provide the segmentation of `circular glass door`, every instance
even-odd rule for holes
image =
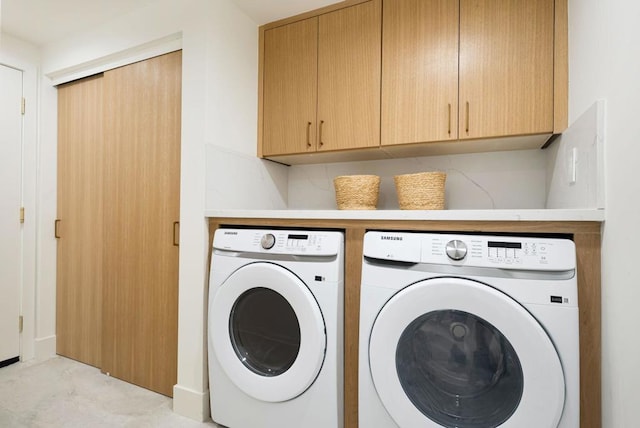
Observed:
[[[416,408],[431,420],[445,427],[496,427],[505,422],[516,410],[522,397],[524,382],[520,361],[513,347],[503,334],[488,322],[470,313],[454,310],[438,310],[420,316],[410,323],[401,334],[396,350],[396,371],[403,391]]]
[[[543,328],[525,308],[501,292],[487,285],[470,280],[457,278],[435,278],[416,283],[400,291],[387,302],[379,314],[371,331],[369,357],[371,373],[376,390],[387,411],[401,428],[410,428],[416,426],[462,428],[496,427],[508,422],[510,426],[533,426],[556,427],[564,405],[564,374],[555,348]]]
[[[209,317],[209,333],[218,361],[231,382],[247,394],[262,401],[277,402],[289,400],[303,393],[315,380],[322,366],[326,347],[326,338],[324,321],[318,304],[308,287],[295,275],[284,267],[268,262],[255,262],[242,267],[229,276],[215,293],[212,300]]]
[[[285,298],[277,292],[265,287],[258,287],[247,290],[238,297],[231,311],[229,326],[229,332],[236,355],[245,366],[257,374],[264,376],[277,376],[287,371],[293,364],[297,357],[300,346],[300,326],[294,310]]]

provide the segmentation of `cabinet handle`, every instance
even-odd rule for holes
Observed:
[[[174,221],[173,224],[173,246],[179,246],[179,240],[177,239],[179,235],[179,231],[177,234],[177,229],[179,229],[179,221]]]
[[[308,122],[307,125],[306,133],[307,147],[311,147],[312,145],[310,139],[310,130],[312,123],[313,122]]]
[[[61,238],[58,233],[58,226],[61,220],[60,219],[56,219],[54,223],[54,235],[55,239],[59,239]]]
[[[451,107],[452,107],[450,103],[448,105],[448,131],[449,137],[451,134]]]
[[[323,146],[322,133],[323,126],[324,122],[323,120],[320,121],[319,132],[319,142],[320,146]]]
[[[466,104],[465,113],[465,131],[468,135],[469,133],[469,120],[470,122],[469,115],[469,103],[467,100]]]

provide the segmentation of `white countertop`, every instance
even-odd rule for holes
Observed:
[[[277,210],[205,210],[205,217],[243,218],[312,219],[367,220],[432,220],[455,221],[592,221],[601,222],[605,221],[604,210],[600,209],[535,209],[491,210],[433,210],[427,211],[411,210]]]

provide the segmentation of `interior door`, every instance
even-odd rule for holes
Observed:
[[[104,167],[105,193],[103,314],[102,347],[102,370],[124,380],[170,396],[177,381],[178,277],[181,104],[181,50],[105,72],[104,77],[104,114],[105,132]]]
[[[565,388],[563,369],[555,347],[543,328],[526,309],[503,293],[485,284],[466,279],[445,277],[421,281],[400,291],[385,304],[375,321],[369,343],[369,357],[372,378],[377,392],[387,411],[401,428],[421,426],[434,428],[460,426],[469,428],[507,425],[517,427],[557,427],[564,406]]]
[[[56,234],[57,240],[56,336],[56,353],[97,367],[101,367],[102,295],[103,269],[103,155],[104,151],[103,128],[103,79],[101,74],[58,87],[58,181]]]
[[[21,111],[22,87],[22,72],[0,64],[0,238],[0,298],[0,364],[8,360],[14,360],[20,355],[19,327],[22,249],[20,216],[22,176],[22,122]]]

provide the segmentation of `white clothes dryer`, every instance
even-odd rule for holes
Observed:
[[[365,234],[360,313],[359,366],[359,425],[368,428],[413,428],[417,427],[482,428],[493,427],[526,428],[579,428],[579,331],[575,247],[571,240],[550,238],[424,233],[369,232]]]
[[[220,425],[232,428],[303,427],[312,428],[343,427],[343,302],[344,280],[343,233],[333,231],[267,230],[243,229],[218,229],[214,236],[209,290],[208,352],[212,420]]]

